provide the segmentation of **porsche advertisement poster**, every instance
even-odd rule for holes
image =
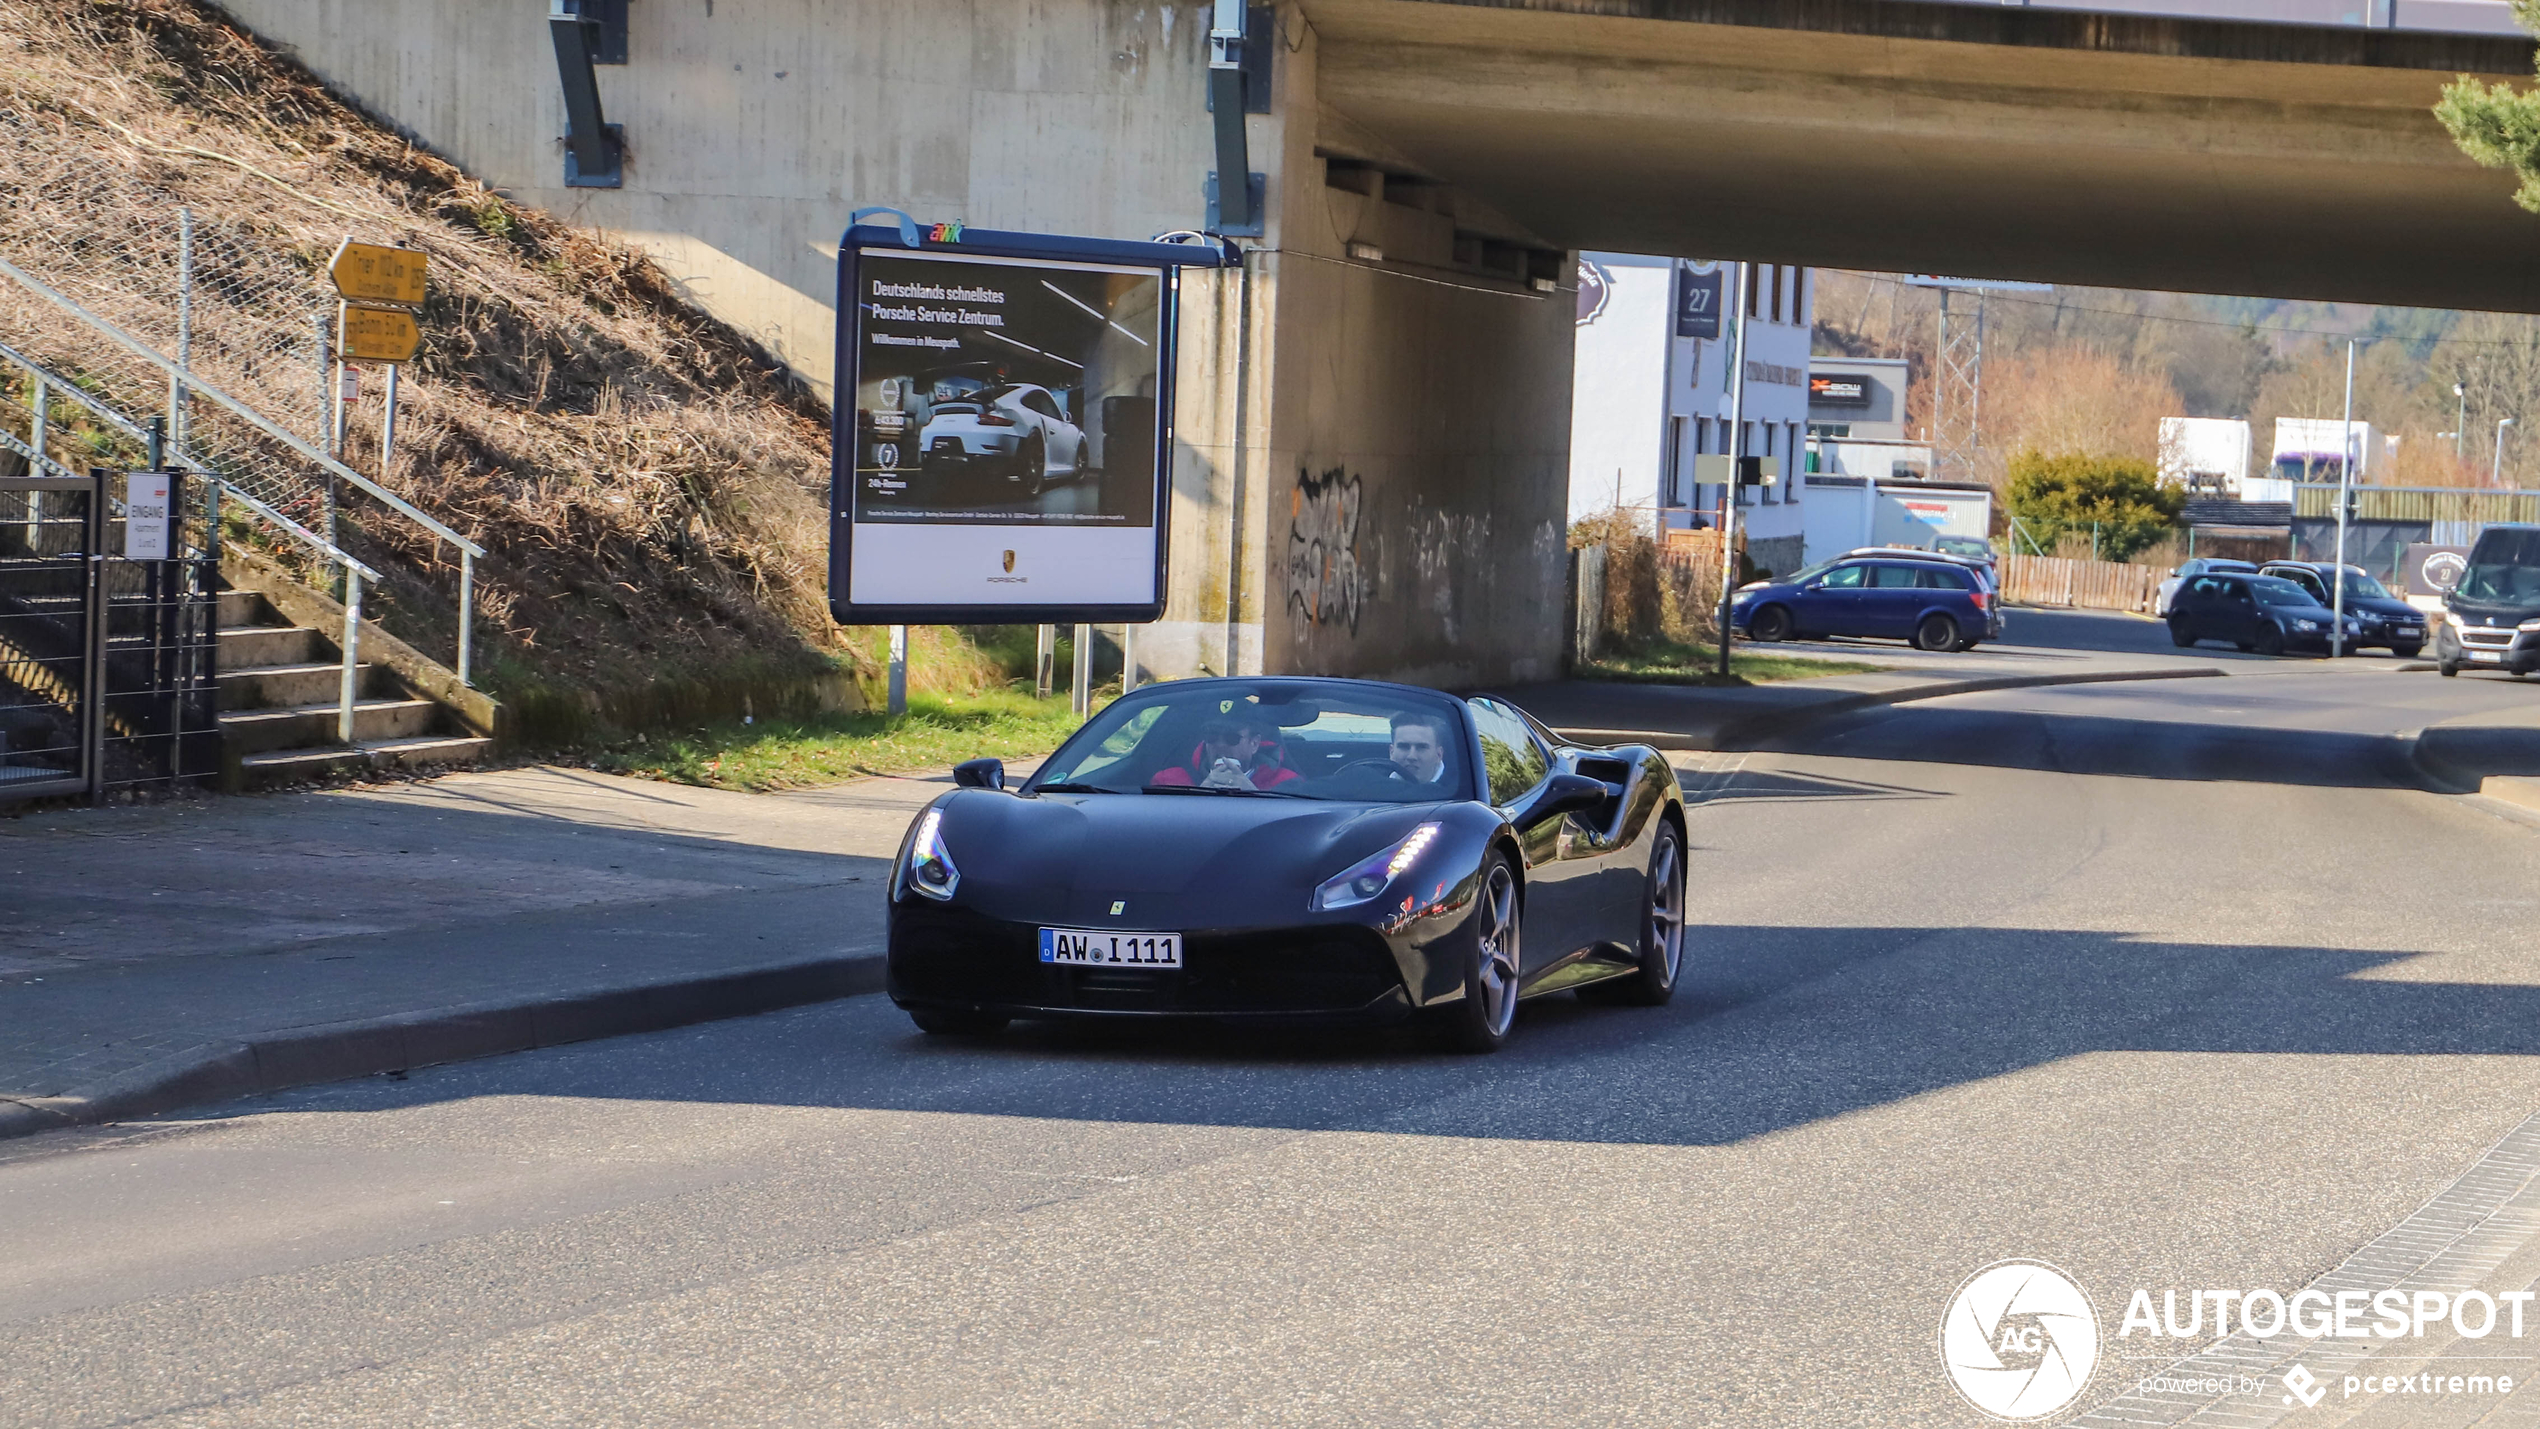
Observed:
[[[990,620],[1152,619],[1161,602],[1169,450],[1173,269],[1157,263],[1017,255],[1017,234],[994,244],[969,240],[914,250],[900,244],[850,245],[842,254],[841,392],[833,487],[832,605],[841,621],[911,623]],[[1069,249],[1165,247],[1074,242]]]

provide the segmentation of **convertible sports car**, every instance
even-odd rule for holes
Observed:
[[[1183,680],[1147,687],[1111,703],[1011,792],[998,760],[974,760],[955,770],[958,785],[913,820],[890,884],[888,992],[927,1033],[985,1035],[1017,1017],[1175,1016],[1434,1020],[1460,1048],[1493,1051],[1508,1037],[1519,999],[1573,988],[1591,1000],[1656,1005],[1672,996],[1684,952],[1685,834],[1682,795],[1669,764],[1650,747],[1574,747],[1505,702],[1367,681],[1269,677]]]

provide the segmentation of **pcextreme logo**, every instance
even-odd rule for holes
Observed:
[[[2006,1260],[1983,1267],[1961,1284],[1945,1310],[1939,1338],[1942,1359],[1955,1390],[1976,1410],[1999,1420],[2022,1422],[2046,1418],[2071,1404],[2088,1384],[2099,1357],[2099,1322],[2093,1305],[2073,1280],[2051,1265],[2031,1260]]]

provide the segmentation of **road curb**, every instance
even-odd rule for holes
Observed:
[[[1978,677],[1921,683],[1889,690],[1848,692],[1808,704],[1757,712],[1727,721],[1704,737],[1664,732],[1567,727],[1561,732],[1574,737],[1593,736],[1606,743],[1640,743],[1658,749],[1713,752],[1750,747],[1756,741],[1795,730],[1822,719],[1866,709],[1965,694],[2034,687],[2228,676],[2222,667],[2197,667]]]
[[[2409,739],[2410,759],[2420,773],[2441,792],[2476,795],[2485,785],[2514,780],[2527,786],[2540,771],[2540,728],[2474,722],[2485,717],[2473,715],[2469,722],[2437,724],[2417,731]]]
[[[466,1006],[283,1030],[243,1041],[206,1044],[57,1096],[0,1100],[0,1139],[136,1117],[258,1093],[620,1035],[661,1030],[876,992],[884,986],[884,955],[860,951],[579,995]]]

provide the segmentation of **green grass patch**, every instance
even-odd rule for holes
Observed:
[[[1885,671],[1889,667],[1862,662],[1752,653],[1732,648],[1730,674],[1725,680],[1718,675],[1716,647],[1658,639],[1637,652],[1612,651],[1600,659],[1576,666],[1576,678],[1634,682],[1682,684],[1705,686],[1735,686]]]
[[[753,792],[816,787],[859,777],[943,768],[975,756],[1036,757],[1047,753],[1080,725],[1066,698],[1038,699],[1026,691],[1001,691],[952,698],[912,693],[905,716],[855,712],[806,720],[772,719],[721,722],[683,734],[648,736],[604,750],[592,760],[593,766],[607,771],[703,786]]]

